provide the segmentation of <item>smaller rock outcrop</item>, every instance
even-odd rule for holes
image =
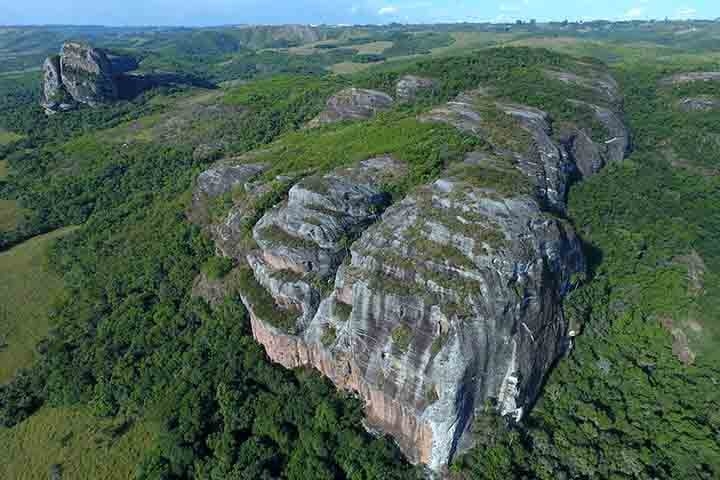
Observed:
[[[413,75],[404,75],[396,84],[396,98],[400,101],[407,102],[415,100],[420,95],[431,92],[436,86],[436,82],[432,79],[420,77]]]
[[[326,104],[326,108],[314,119],[307,125],[311,128],[325,124],[338,122],[346,120],[365,120],[374,116],[377,112],[387,110],[391,108],[394,102],[392,97],[382,92],[371,90],[355,88],[347,88],[337,93],[329,98]]]
[[[572,72],[546,69],[545,73],[548,77],[566,84],[583,88],[594,92],[601,99],[609,104],[618,105],[622,100],[619,84],[610,74],[603,72],[595,71],[590,75],[585,76]]]
[[[710,72],[688,72],[675,74],[664,78],[659,82],[663,85],[676,85],[693,82],[699,82],[720,81],[720,72],[716,71]]]
[[[720,99],[707,96],[701,97],[690,97],[681,99],[678,103],[678,106],[682,111],[689,112],[697,111],[706,112],[720,109]]]

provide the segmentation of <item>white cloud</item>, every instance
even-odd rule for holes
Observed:
[[[385,15],[393,15],[398,13],[399,9],[399,8],[395,6],[390,5],[380,8],[378,11],[378,15],[384,16]]]
[[[697,12],[698,11],[694,8],[685,6],[680,8],[676,11],[676,17],[683,19],[685,19],[693,17]]]
[[[633,7],[626,11],[623,16],[626,19],[637,19],[643,16],[644,10],[644,8],[640,7]]]

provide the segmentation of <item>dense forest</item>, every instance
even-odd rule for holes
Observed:
[[[252,336],[247,312],[234,294],[214,307],[191,294],[198,274],[221,279],[231,267],[216,258],[211,240],[185,217],[196,176],[216,160],[257,150],[272,165],[267,177],[324,172],[376,155],[392,154],[409,163],[409,174],[391,191],[396,197],[434,178],[481,142],[448,127],[416,122],[417,115],[478,85],[490,85],[498,97],[545,110],[556,124],[580,117],[590,133],[603,128],[566,100],[567,88],[541,73],[580,61],[609,68],[624,90],[623,109],[634,139],[631,156],[570,189],[567,218],[582,237],[590,264],[588,278],[564,303],[565,314],[582,333],[551,374],[536,406],[519,424],[489,412],[476,421],[479,445],[456,458],[448,474],[460,479],[539,478],[636,479],[711,479],[720,476],[720,324],[720,247],[716,244],[720,231],[720,110],[686,111],[677,106],[686,97],[720,97],[720,81],[668,85],[661,80],[677,72],[712,70],[713,39],[684,40],[663,60],[634,61],[632,41],[667,43],[661,25],[653,35],[622,30],[608,40],[596,34],[591,48],[585,42],[549,44],[532,26],[509,40],[507,32],[460,32],[440,26],[419,33],[408,28],[321,32],[317,38],[280,40],[269,34],[246,37],[215,30],[152,32],[140,47],[135,32],[92,33],[91,39],[108,48],[138,54],[143,70],[170,69],[195,75],[218,85],[213,89],[179,86],[160,87],[112,105],[47,116],[38,105],[39,71],[0,73],[0,208],[13,210],[13,221],[0,222],[0,250],[10,254],[32,238],[61,228],[74,227],[47,248],[47,269],[62,280],[63,291],[46,310],[51,326],[37,345],[37,357],[0,386],[0,445],[12,442],[13,434],[46,409],[80,407],[98,421],[112,420],[110,450],[134,425],[153,424],[153,444],[130,466],[136,479],[421,479],[428,473],[406,462],[391,438],[366,431],[360,401],[310,370],[286,370],[270,362]],[[399,105],[367,122],[343,122],[311,131],[303,127],[322,110],[329,95],[349,85],[388,91],[406,73],[428,76],[439,82],[432,94],[411,105]],[[36,40],[52,49],[67,36],[90,35],[72,31]],[[478,44],[444,53],[476,33]],[[333,65],[354,63],[353,71],[332,73]],[[573,95],[582,100],[592,93],[576,86]],[[385,41],[378,53],[360,47]],[[519,43],[496,49],[494,44],[511,40]]]

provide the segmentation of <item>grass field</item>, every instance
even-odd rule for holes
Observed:
[[[158,436],[156,426],[149,422],[127,424],[115,419],[98,419],[82,408],[56,408],[44,407],[30,418],[11,429],[0,428],[0,449],[3,459],[0,463],[0,478],[10,480],[44,480],[50,478],[51,465],[60,465],[63,480],[83,480],[87,479],[124,480],[133,478],[137,465]]]
[[[19,140],[23,137],[22,136],[12,132],[10,132],[0,129],[0,145],[6,145],[18,140]]]
[[[366,63],[344,62],[340,62],[342,63],[335,64],[330,67],[331,71],[336,74],[351,74],[359,72],[369,68],[374,65],[377,65],[383,62],[373,63]]]
[[[6,160],[0,160],[0,180],[1,180],[7,177],[9,173],[8,170],[8,164]]]
[[[73,228],[67,228],[34,238],[5,252],[0,253],[0,326],[0,383],[9,380],[17,369],[29,366],[36,357],[36,345],[47,333],[50,327],[48,311],[54,301],[62,292],[62,281],[47,270],[46,259],[46,251],[51,242],[69,232]]]
[[[389,41],[378,41],[365,44],[353,45],[352,48],[356,49],[359,54],[380,54],[387,49],[393,46],[393,42]]]

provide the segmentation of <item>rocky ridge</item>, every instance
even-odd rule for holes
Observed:
[[[467,92],[419,117],[419,121],[447,123],[484,140],[490,148],[468,154],[463,162],[451,166],[436,181],[413,190],[395,205],[381,187],[400,179],[408,170],[401,160],[387,156],[368,159],[352,166],[290,182],[286,200],[269,209],[252,226],[252,243],[242,242],[257,212],[238,201],[225,219],[210,227],[222,254],[235,258],[240,264],[231,276],[249,312],[254,336],[264,346],[270,358],[288,368],[313,366],[340,387],[356,392],[365,403],[369,427],[392,435],[410,460],[439,471],[456,454],[473,445],[472,421],[491,405],[496,412],[519,419],[540,393],[541,383],[555,361],[567,349],[573,334],[562,313],[562,300],[586,270],[581,244],[570,225],[555,214],[564,212],[566,191],[573,178],[590,175],[609,162],[621,160],[629,148],[629,135],[616,106],[622,101],[612,78],[588,79],[569,73],[558,81],[594,85],[604,102],[583,105],[591,110],[610,138],[600,142],[574,124],[555,130],[551,117],[541,110],[494,99],[486,88]],[[273,182],[257,181],[258,169],[243,158],[207,171],[198,180],[195,211],[201,210],[207,198],[223,195],[232,190],[267,192]],[[328,118],[365,119],[373,114],[356,115],[352,113]],[[385,109],[394,101],[382,94]],[[396,91],[409,89],[403,78]],[[341,98],[357,98],[345,90]]]

